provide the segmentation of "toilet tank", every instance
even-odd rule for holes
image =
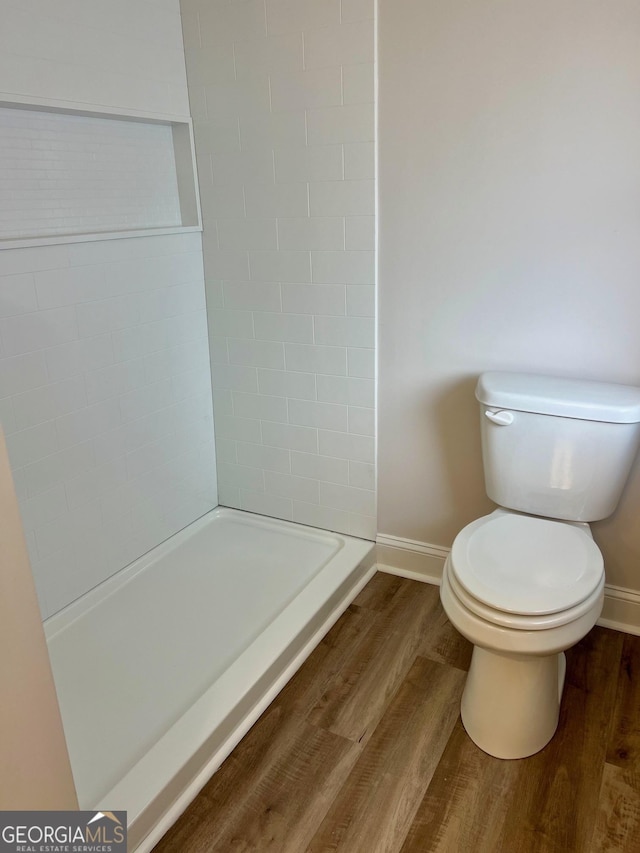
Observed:
[[[486,489],[488,496],[500,506],[536,515],[572,521],[589,522],[608,517],[617,506],[640,443],[640,389],[631,386],[507,372],[488,372],[480,375],[475,395],[480,405],[482,444]]]

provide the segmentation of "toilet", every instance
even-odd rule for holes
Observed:
[[[469,736],[484,752],[502,759],[524,758],[542,749],[554,735],[557,726],[565,672],[564,651],[582,639],[595,624],[603,607],[605,575],[602,555],[592,536],[589,523],[610,516],[617,506],[640,443],[640,389],[629,386],[508,372],[482,373],[477,384],[486,492],[499,508],[466,526],[456,537],[444,567],[440,596],[445,611],[454,627],[475,646],[461,704],[462,722]]]

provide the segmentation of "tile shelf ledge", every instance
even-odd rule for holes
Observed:
[[[136,238],[200,232],[203,230],[202,225],[175,225],[177,226],[125,229],[110,231],[104,231],[32,236],[4,239],[0,239],[0,251],[63,244],[131,238]]]

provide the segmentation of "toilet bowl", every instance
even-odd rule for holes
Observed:
[[[545,519],[499,509],[465,527],[457,536],[444,568],[441,595],[443,607],[454,627],[475,646],[462,701],[462,721],[469,736],[482,750],[498,758],[522,758],[537,752],[549,742],[557,727],[565,666],[563,652],[584,637],[601,614],[604,592],[603,556],[593,540],[588,525]]]

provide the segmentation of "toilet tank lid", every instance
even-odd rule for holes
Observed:
[[[476,397],[479,402],[490,407],[587,420],[615,423],[640,423],[640,388],[618,384],[503,371],[491,371],[480,375],[476,389]]]

